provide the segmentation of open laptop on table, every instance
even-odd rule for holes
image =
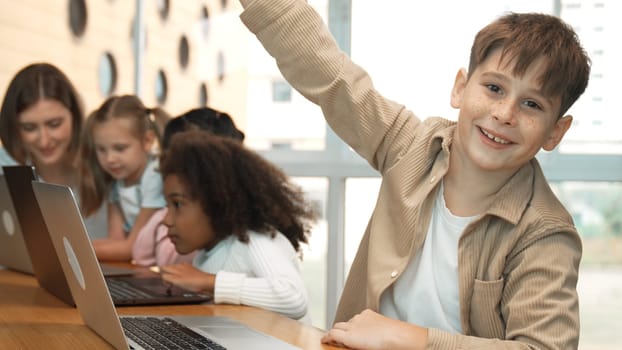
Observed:
[[[13,202],[5,176],[0,173],[0,265],[4,266],[10,269],[35,276],[35,271],[32,264],[30,255],[28,251],[19,219],[16,211],[14,207]],[[123,268],[105,264],[102,267],[104,274],[108,276],[117,275],[130,275],[135,273],[134,269]],[[44,252],[46,241],[37,242],[37,245],[42,244],[41,251]],[[35,176],[30,167],[26,167],[28,175]],[[26,225],[33,229],[37,225],[36,218],[35,222],[31,222],[32,225]],[[20,202],[23,200],[22,193],[17,190]],[[42,266],[42,262],[37,266]]]
[[[17,218],[4,176],[0,173],[0,265],[4,266],[10,269],[29,274],[34,274],[32,264],[24,242],[20,224]]]
[[[17,217],[22,229],[23,239],[29,254],[33,266],[34,274],[41,286],[68,304],[75,305],[52,242],[48,228],[38,201],[33,191],[32,182],[36,182],[33,168],[29,166],[9,166],[3,168],[5,177]],[[171,288],[163,283],[157,273],[134,275],[135,270],[100,264],[112,293],[114,302],[116,306],[131,305],[146,305],[196,303],[208,301],[210,297],[203,294],[193,293],[176,287]],[[62,219],[72,214],[80,219],[79,223],[83,225],[79,209],[72,195],[72,203],[54,203],[57,219]]]
[[[32,186],[46,222],[57,254],[77,307],[86,325],[118,349],[137,349],[150,348],[147,344],[157,341],[170,341],[184,349],[193,349],[192,344],[197,343],[201,345],[200,349],[227,349],[288,350],[299,349],[287,343],[257,331],[237,321],[226,317],[208,316],[124,316],[120,318],[117,314],[89,238],[70,188],[63,186],[32,181]],[[169,349],[168,345],[164,344],[154,348]],[[147,336],[153,332],[147,329],[154,329],[154,337]]]

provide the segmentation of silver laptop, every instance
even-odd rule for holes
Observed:
[[[52,241],[48,233],[32,190],[32,186],[27,184],[35,178],[33,167],[24,166],[4,166],[3,169],[8,189],[22,233],[25,245],[32,264],[34,274],[40,286],[66,303],[75,306],[67,282],[62,278],[63,274],[61,266],[57,256],[53,254],[54,250]]]
[[[69,305],[74,305],[69,288],[64,278],[61,266],[55,254],[53,245],[32,188],[31,182],[37,178],[33,166],[16,165],[14,166],[3,166],[4,178],[7,189],[1,193],[11,203],[15,220],[8,219],[10,214],[5,215],[7,226],[13,224],[13,236],[20,235],[21,241],[16,239],[13,243],[14,249],[9,258],[28,259],[31,269],[21,269],[20,271],[34,274],[40,286]],[[103,264],[102,268],[106,276],[125,276],[134,274],[135,270]],[[19,232],[15,229],[19,227]],[[11,264],[15,265],[15,261]]]
[[[0,265],[4,266],[10,269],[30,274],[34,274],[30,258],[24,242],[21,227],[17,218],[4,176],[0,173]]]
[[[154,342],[171,340],[183,349],[191,349],[190,343],[200,343],[203,349],[221,349],[292,350],[298,348],[280,340],[255,330],[235,320],[226,317],[208,316],[124,316],[119,318],[115,308],[89,238],[69,187],[32,181],[32,186],[41,208],[57,254],[77,307],[85,324],[117,349],[144,349]],[[142,329],[156,323],[154,337],[147,336],[151,331]],[[182,337],[191,337],[188,344],[185,340],[176,338],[178,334]],[[168,345],[153,348],[168,349]],[[137,335],[132,335],[133,330],[137,330]]]
[[[33,190],[32,181],[36,181],[32,167],[24,166],[3,167],[18,220],[21,224],[25,243],[34,266],[35,275],[41,286],[62,300],[71,305],[75,305],[58,259],[41,208]],[[134,269],[116,267],[105,264],[99,264],[102,270],[116,306],[155,305],[198,303],[211,301],[211,296],[201,293],[196,293],[174,286],[165,285],[158,274],[149,271],[139,272]],[[57,219],[61,220],[66,216],[68,211],[74,211],[74,215],[81,217],[78,206],[72,196],[72,206],[54,208],[58,214]]]
[[[8,185],[4,175],[0,173],[0,265],[16,271],[32,275],[35,274],[29,253],[26,244],[20,222],[12,200]],[[103,264],[102,268],[106,276],[122,276],[134,274],[135,270]],[[19,170],[17,175],[20,177],[25,174],[34,177],[34,173],[31,167],[24,167],[24,171]],[[45,249],[47,243],[38,241],[37,245],[42,245],[41,250]],[[28,195],[20,193],[17,195],[21,198]],[[26,182],[32,181],[27,177],[25,177]],[[50,240],[48,247],[52,249]],[[26,204],[29,205],[26,197]],[[45,260],[46,264],[50,261]]]

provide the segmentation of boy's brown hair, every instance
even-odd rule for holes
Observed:
[[[586,89],[590,73],[590,60],[573,29],[559,18],[551,15],[535,13],[509,13],[499,18],[480,30],[476,36],[472,45],[469,66],[469,77],[478,66],[484,62],[495,49],[502,48],[501,62],[505,64],[514,63],[513,73],[519,76],[523,75],[533,62],[542,57],[546,57],[546,67],[540,78],[544,94],[550,97],[561,97],[560,116],[565,113]]]

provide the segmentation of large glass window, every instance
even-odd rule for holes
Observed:
[[[288,92],[288,84],[282,84],[283,79],[271,57],[267,55],[264,48],[255,40],[251,40],[250,54],[253,63],[249,65],[249,78],[247,108],[247,137],[245,142],[257,149],[286,148],[297,150],[323,150],[325,145],[325,123],[317,107],[309,102],[296,92]],[[318,12],[326,21],[328,14],[328,0],[310,0],[309,3],[315,7]],[[290,94],[287,98],[288,102],[285,106],[283,102],[284,94]]]
[[[584,45],[592,61],[592,68],[588,90],[585,94],[573,107],[571,112],[576,115],[575,121],[563,143],[559,152],[577,154],[613,154],[622,155],[622,141],[619,131],[622,127],[622,121],[617,103],[619,98],[618,89],[613,88],[622,76],[622,68],[619,63],[622,59],[622,46],[613,43],[619,40],[618,36],[622,29],[619,16],[622,11],[622,4],[616,1],[608,0],[602,0],[580,1],[561,1],[560,13],[561,17],[573,25]]]
[[[349,271],[357,251],[361,239],[367,226],[368,221],[373,211],[376,197],[378,193],[380,185],[380,177],[375,177],[371,178],[367,177],[361,178],[350,178],[346,180],[345,222],[345,250],[344,255],[345,271]]]
[[[580,298],[581,332],[580,349],[614,349],[622,343],[622,336],[619,331],[622,327],[622,266],[622,182],[561,182],[553,184],[553,189],[572,215],[583,242],[583,256],[579,275],[578,290]]]
[[[560,199],[572,215],[583,240],[584,250],[578,287],[581,305],[581,349],[613,349],[622,342],[622,303],[617,296],[622,295],[622,279],[622,225],[620,221],[622,190],[622,138],[619,134],[622,122],[616,105],[617,82],[622,78],[622,50],[617,43],[617,35],[622,29],[618,14],[622,12],[622,2],[611,0],[540,1],[488,0],[461,1],[457,0],[429,1],[394,0],[386,2],[339,0],[308,0],[329,24],[343,50],[372,75],[375,86],[387,97],[404,104],[421,118],[440,115],[455,120],[457,113],[448,102],[457,69],[467,66],[472,39],[479,29],[504,12],[542,12],[559,15],[575,28],[593,62],[589,88],[569,113],[574,117],[573,125],[558,149],[537,155],[546,175]],[[379,176],[327,128],[318,109],[293,90],[289,103],[274,101],[273,82],[282,79],[273,61],[256,41],[251,42],[247,110],[248,143],[293,175],[323,177],[327,180],[326,231],[327,256],[325,322],[313,320],[319,326],[330,325],[342,286],[374,205],[379,186]]]
[[[326,327],[325,321],[326,317],[326,272],[327,266],[326,262],[327,246],[327,226],[326,219],[324,215],[326,204],[328,185],[327,178],[309,177],[296,177],[292,179],[302,188],[305,193],[306,198],[314,208],[318,215],[318,220],[310,235],[308,245],[303,245],[303,257],[301,265],[301,272],[306,286],[309,293],[309,311],[313,324],[322,328]]]

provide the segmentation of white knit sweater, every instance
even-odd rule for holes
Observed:
[[[307,292],[300,274],[298,255],[289,241],[283,234],[279,233],[273,238],[266,234],[249,231],[249,243],[240,242],[235,236],[230,236],[208,251],[199,251],[193,262],[196,267],[208,273],[216,274],[214,297],[214,303],[240,304],[258,307],[277,312],[291,318],[308,323],[307,305],[308,297]]]

